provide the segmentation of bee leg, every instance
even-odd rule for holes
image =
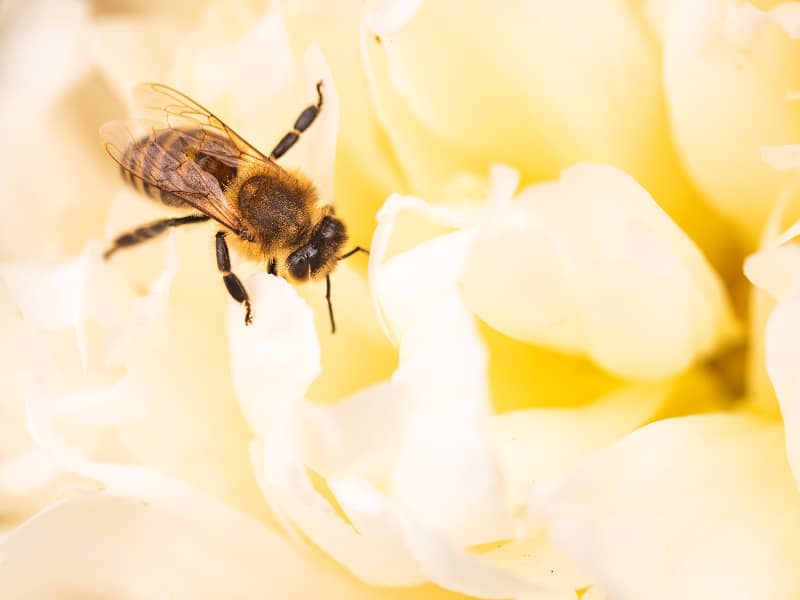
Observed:
[[[306,107],[300,114],[294,123],[293,130],[285,134],[272,151],[269,157],[274,160],[279,158],[285,154],[298,140],[301,133],[305,131],[314,121],[322,108],[323,101],[322,90],[322,81],[319,81],[316,85],[318,100],[316,104]]]
[[[335,335],[336,328],[331,300],[331,288],[330,275],[326,275],[326,299],[328,307],[329,317],[331,325],[331,333]]]
[[[248,295],[243,284],[236,274],[232,273],[227,243],[225,240],[225,231],[219,231],[216,235],[216,256],[218,269],[223,273],[223,281],[231,297],[238,302],[244,304],[245,308],[245,324],[248,325],[252,323],[252,316],[251,307]]]
[[[182,217],[165,219],[149,223],[136,228],[115,238],[111,247],[103,254],[103,258],[108,259],[116,252],[121,249],[131,247],[137,245],[153,238],[159,235],[170,228],[188,224],[203,222],[208,221],[210,217],[203,215],[189,215]]]
[[[362,252],[368,254],[369,254],[369,250],[366,249],[359,246],[357,246],[343,255],[336,260],[344,260],[348,258],[358,252]]]

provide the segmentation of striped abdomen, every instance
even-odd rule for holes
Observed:
[[[142,138],[130,144],[120,158],[120,170],[123,180],[139,191],[169,206],[183,207],[187,204],[172,192],[153,184],[161,180],[169,180],[163,175],[170,169],[174,169],[186,160],[194,161],[203,170],[214,176],[219,182],[223,191],[236,176],[237,168],[225,163],[217,157],[228,156],[238,156],[239,151],[229,139],[202,129],[164,129]]]

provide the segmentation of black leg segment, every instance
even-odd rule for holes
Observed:
[[[112,245],[103,255],[104,259],[108,259],[119,250],[137,245],[158,236],[165,231],[171,228],[188,224],[204,222],[209,220],[209,217],[205,215],[190,215],[182,217],[165,219],[149,223],[136,228],[119,236],[113,241]]]
[[[316,86],[318,96],[318,100],[316,104],[308,106],[303,110],[294,123],[293,130],[284,135],[272,151],[270,157],[273,160],[277,159],[284,155],[300,138],[300,134],[306,130],[311,125],[318,115],[322,107],[323,102],[322,87],[322,81],[319,81]]]
[[[232,298],[245,306],[245,324],[248,325],[252,323],[252,316],[251,307],[248,295],[244,286],[238,276],[231,272],[231,267],[229,253],[224,231],[219,231],[216,235],[216,255],[218,268],[222,273],[225,286]]]

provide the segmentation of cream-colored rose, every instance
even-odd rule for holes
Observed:
[[[797,132],[795,5],[732,5],[716,0],[595,3],[587,0],[452,4],[439,0],[154,3],[37,0],[11,3],[0,14],[0,117],[5,129],[0,195],[7,226],[0,241],[0,319],[4,333],[0,450],[0,594],[3,598],[108,597],[123,598],[415,598],[622,599],[792,598],[799,593],[800,523],[794,414],[794,230],[793,173]],[[332,278],[338,332],[330,335],[323,283],[294,288],[256,264],[233,260],[253,301],[254,325],[244,326],[241,306],[228,299],[215,264],[212,226],[191,226],[104,262],[99,255],[110,236],[166,213],[123,187],[95,132],[102,122],[134,110],[129,90],[142,79],[169,82],[209,107],[259,148],[270,150],[324,81],[324,111],[281,163],[307,172],[349,227],[352,242],[372,252],[337,266]],[[763,247],[747,263],[747,275],[759,286],[747,312],[741,257],[763,237]]]

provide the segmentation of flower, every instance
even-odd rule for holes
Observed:
[[[0,543],[0,589],[5,597],[304,597],[654,598],[791,598],[798,594],[797,395],[797,205],[792,169],[797,167],[797,10],[791,2],[767,10],[715,0],[626,3],[555,2],[452,5],[417,1],[157,4],[38,0],[6,7],[3,18],[0,112],[8,134],[0,196],[10,225],[1,237],[0,308],[4,337],[0,511],[7,533]],[[208,227],[186,228],[103,262],[101,241],[165,212],[122,187],[95,134],[98,125],[133,108],[129,89],[140,80],[164,80],[207,105],[258,147],[270,149],[323,82],[324,110],[281,164],[307,172],[369,255],[336,266],[332,294],[340,330],[330,336],[322,285],[294,288],[256,264],[233,262],[253,301],[254,324],[245,326],[241,306],[225,298]]]

